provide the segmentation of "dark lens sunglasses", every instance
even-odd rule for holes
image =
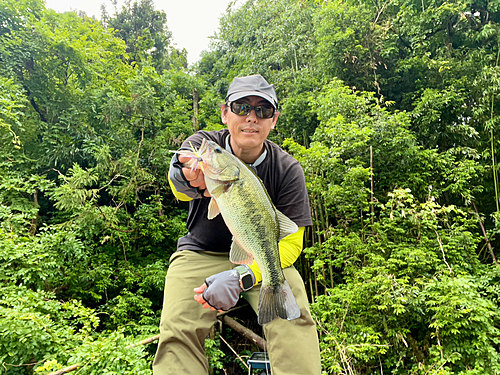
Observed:
[[[249,104],[245,103],[231,102],[230,107],[232,112],[240,116],[245,116],[249,115],[252,110],[255,110],[256,116],[262,119],[267,119],[272,118],[275,112],[275,108],[271,106],[272,107],[264,106],[260,105],[255,107]]]

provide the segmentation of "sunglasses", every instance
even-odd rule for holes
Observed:
[[[231,102],[230,104],[230,108],[232,112],[240,116],[248,116],[252,110],[255,110],[256,116],[262,119],[267,119],[272,118],[275,112],[275,107],[264,106],[260,105],[255,107],[249,104],[245,103]]]

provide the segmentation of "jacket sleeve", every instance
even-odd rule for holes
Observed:
[[[189,201],[193,199],[203,198],[203,192],[196,188],[192,187],[186,179],[182,170],[183,166],[179,161],[176,153],[172,158],[170,165],[169,173],[168,178],[169,184],[175,197],[182,201]]]
[[[305,230],[305,227],[299,227],[298,231],[282,239],[279,243],[279,249],[282,269],[291,266],[297,259],[301,253],[303,248],[303,238]],[[254,261],[249,267],[254,274],[256,280],[256,284],[262,281],[262,275],[257,262]]]

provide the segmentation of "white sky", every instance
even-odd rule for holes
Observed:
[[[173,42],[176,47],[181,49],[185,47],[188,52],[188,61],[190,65],[199,60],[201,51],[208,49],[209,40],[209,36],[213,36],[218,29],[220,16],[225,13],[228,4],[232,2],[231,0],[154,0],[155,10],[164,10],[167,15],[167,27],[172,33]],[[114,12],[114,8],[110,0],[45,0],[46,6],[58,12],[74,10],[81,10],[90,16],[94,16],[99,19],[101,14],[100,8],[101,4],[105,4],[107,11],[112,16]],[[118,10],[125,1],[118,0]]]

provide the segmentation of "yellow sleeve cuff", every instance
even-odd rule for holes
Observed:
[[[177,192],[176,188],[175,187],[170,179],[170,177],[168,177],[168,181],[172,191],[174,195],[178,200],[183,201],[190,201],[194,198],[192,198],[182,193]]]
[[[305,227],[299,227],[298,231],[282,239],[279,243],[279,248],[281,264],[282,268],[290,267],[294,263],[301,253],[303,248],[303,238]],[[262,281],[262,275],[259,267],[255,261],[249,266],[254,274],[256,280],[256,284]]]

